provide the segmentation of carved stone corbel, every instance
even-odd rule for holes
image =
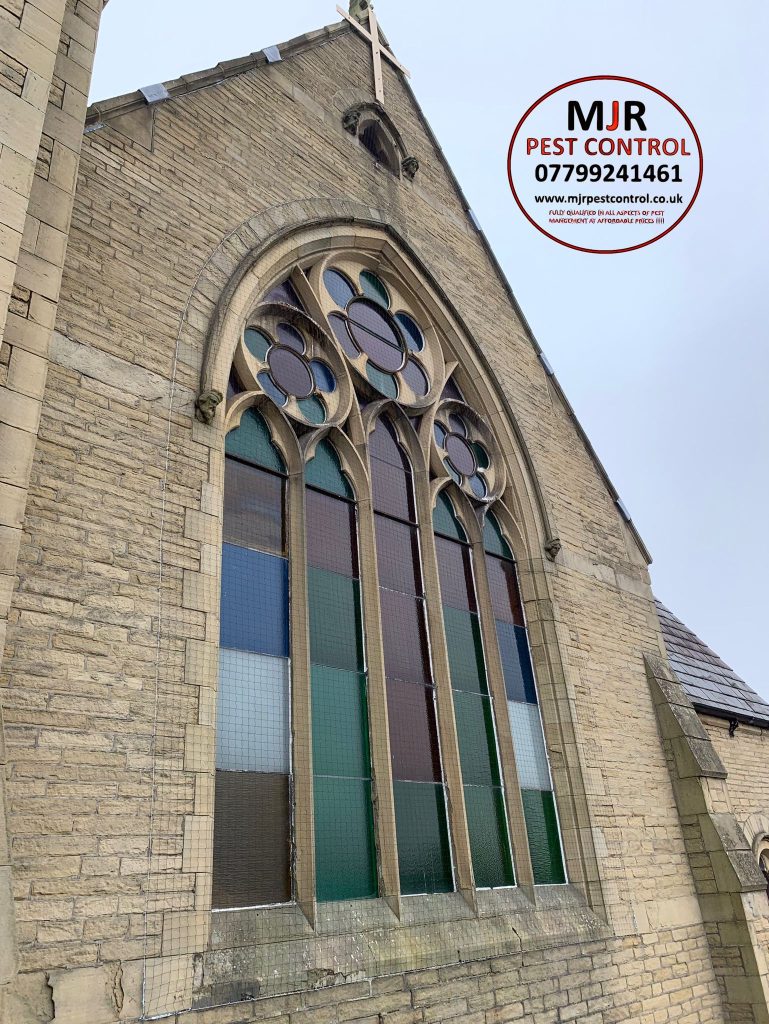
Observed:
[[[216,390],[208,390],[200,394],[195,401],[195,416],[197,420],[205,424],[210,425],[214,420],[217,408],[223,399],[222,393]]]
[[[418,159],[414,156],[406,156],[401,163],[401,168],[404,174],[409,180],[413,180],[420,166]]]

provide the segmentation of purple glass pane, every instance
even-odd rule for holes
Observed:
[[[280,388],[298,398],[305,398],[312,394],[314,387],[314,381],[307,365],[303,358],[289,348],[272,348],[268,355],[268,362],[273,378]]]
[[[369,439],[369,450],[372,457],[385,462],[406,472],[410,472],[411,468],[407,458],[397,439],[393,429],[387,420],[379,420]]]
[[[380,586],[406,594],[417,595],[423,592],[421,581],[419,550],[416,527],[389,518],[378,514],[375,518],[375,529]]]
[[[361,355],[351,338],[348,330],[346,318],[339,314],[331,313],[328,318],[330,325],[339,344],[347,356],[352,359],[356,359]]]
[[[381,512],[407,522],[415,522],[416,518],[411,474],[377,458],[371,458],[371,465],[373,502],[375,511]]]
[[[322,568],[347,577],[358,577],[355,525],[355,509],[352,503],[306,488],[306,499],[307,561],[310,566]]]
[[[458,387],[455,382],[453,376],[446,382],[441,396],[441,400],[447,400],[464,401],[463,397]]]
[[[300,332],[290,324],[282,323],[277,326],[277,334],[280,343],[300,354],[303,354],[305,350],[305,342]]]
[[[299,309],[304,309],[290,280],[286,280],[269,292],[264,301],[268,301],[281,303],[293,306]]]
[[[469,478],[469,485],[475,497],[481,499],[485,497],[487,493],[487,488],[483,478],[479,475],[475,475]]]
[[[402,343],[389,315],[372,301],[364,299],[356,299],[349,304],[348,311],[351,333],[358,347],[382,370],[392,372],[399,370],[403,364],[404,355]]]
[[[455,434],[449,434],[445,441],[444,448],[455,469],[463,475],[470,476],[475,472],[476,466],[474,453],[465,439]]]
[[[380,596],[386,676],[390,678],[415,683],[427,684],[431,683],[424,616],[423,600],[392,591],[380,588]]]
[[[429,383],[425,374],[419,365],[412,359],[408,360],[402,372],[403,378],[412,390],[417,398],[422,398],[427,394],[429,389]]]
[[[395,680],[387,679],[388,716],[393,778],[404,781],[441,781],[441,770],[433,688]]]
[[[511,622],[520,626],[524,626],[524,620],[517,583],[514,564],[506,559],[502,559],[492,555],[487,555],[486,560],[488,578],[495,618],[507,622]]]
[[[473,612],[477,610],[471,562],[471,554],[468,546],[436,535],[435,539],[441,589],[442,605]]]

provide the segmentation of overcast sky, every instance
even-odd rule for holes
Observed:
[[[765,531],[769,497],[769,355],[766,342],[769,132],[767,128],[769,5],[759,1],[580,0],[486,5],[427,0],[377,0],[377,15],[398,58],[412,71],[412,85],[542,347],[653,556],[652,579],[657,595],[756,689],[769,699],[765,632],[769,626]],[[704,152],[704,184],[692,212],[668,237],[640,251],[612,256],[575,253],[543,237],[518,211],[507,184],[505,162],[510,136],[521,115],[535,99],[559,83],[593,74],[613,74],[641,79],[668,94],[684,108],[699,132]],[[339,19],[334,0],[303,0],[267,4],[262,0],[162,0],[111,0],[104,13],[91,98],[117,95],[252,52]]]

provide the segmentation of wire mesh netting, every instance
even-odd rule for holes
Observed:
[[[144,917],[143,1016],[294,991],[330,978],[351,980],[508,952],[518,947],[508,916],[521,908],[517,883],[558,884],[566,881],[557,814],[512,544],[504,531],[504,468],[490,429],[469,405],[455,376],[447,380],[440,337],[423,308],[394,272],[347,252],[295,270],[258,305],[236,350],[226,401],[223,452],[212,439],[208,509],[197,527],[201,563],[175,604],[173,588],[161,590],[149,872]],[[181,678],[200,689],[197,721],[180,723],[178,696]],[[181,743],[185,783],[181,792],[171,784]]]

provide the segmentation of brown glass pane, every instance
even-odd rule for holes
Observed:
[[[282,347],[271,349],[268,355],[268,363],[275,382],[286,392],[298,398],[305,398],[312,394],[314,387],[313,377],[304,359],[291,349]]]
[[[426,637],[423,601],[394,591],[380,589],[383,637],[386,675],[390,678],[424,684],[431,682]]]
[[[446,606],[475,612],[477,609],[472,571],[470,549],[465,545],[436,535],[435,539],[441,588],[442,604]]]
[[[307,488],[306,495],[307,559],[309,565],[325,569],[349,577],[358,577],[358,569],[355,536],[355,512],[353,503]]]
[[[419,551],[416,527],[376,514],[375,527],[380,586],[407,594],[416,595],[422,593]]]
[[[291,899],[290,854],[289,778],[284,775],[248,772],[216,771],[213,867],[213,907],[218,908],[243,907],[287,902]]]
[[[278,554],[284,554],[283,482],[282,478],[228,457],[225,470],[223,542]]]
[[[433,688],[406,682],[388,679],[387,686],[388,712],[393,779],[409,781],[441,781],[441,770]]]
[[[489,583],[495,618],[507,622],[511,622],[517,625],[524,626],[524,620],[519,596],[514,564],[511,562],[492,555],[487,555],[486,560]]]
[[[371,465],[373,502],[375,511],[387,514],[401,520],[412,522],[416,522],[412,479],[411,474],[377,458],[371,458]]]
[[[404,471],[411,472],[411,467],[406,456],[397,440],[392,428],[386,420],[379,420],[369,439],[369,449],[371,457],[378,459]]]

